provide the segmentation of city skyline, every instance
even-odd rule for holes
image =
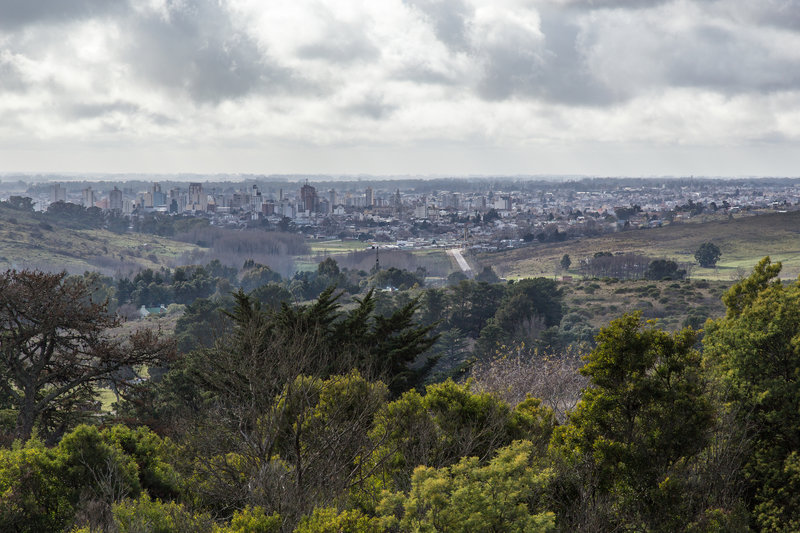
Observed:
[[[342,1],[332,7],[318,2],[192,1],[0,2],[0,173],[276,174],[411,175],[797,176],[800,165],[800,5],[794,1],[722,1],[508,0],[490,2],[471,0]]]

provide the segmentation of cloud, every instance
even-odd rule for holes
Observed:
[[[586,26],[584,40],[588,64],[594,75],[626,98],[632,98],[655,91],[661,91],[674,87],[694,87],[730,95],[754,92],[767,92],[800,90],[800,36],[775,31],[767,32],[762,27],[744,24],[736,20],[738,14],[714,5],[675,3],[646,12],[633,13],[621,11],[594,13]]]
[[[298,47],[297,51],[299,58],[327,61],[338,64],[346,64],[361,61],[376,61],[380,56],[380,50],[367,36],[361,20],[348,22],[337,18],[322,5],[315,14],[322,19],[322,31],[313,42],[306,43]]]
[[[404,0],[408,5],[422,13],[432,26],[436,37],[454,51],[465,51],[469,49],[469,27],[474,16],[474,9],[463,0]]]
[[[800,0],[760,0],[756,2],[745,0],[733,0],[728,3],[723,3],[720,9],[745,24],[754,24],[784,29],[800,33]]]
[[[68,119],[76,120],[97,118],[117,113],[124,114],[135,114],[141,111],[140,106],[132,102],[117,101],[113,102],[99,102],[89,103],[83,102],[75,103],[63,107],[62,112]]]
[[[257,44],[253,38],[234,24],[230,13],[223,4],[212,0],[199,0],[189,3],[174,3],[169,5],[166,16],[157,11],[139,13],[132,19],[126,35],[123,58],[138,78],[164,89],[187,93],[195,102],[216,104],[224,100],[239,98],[254,92],[269,94],[283,91],[300,89],[303,83],[293,71],[281,65]]]
[[[649,9],[673,0],[552,0],[552,4],[568,7],[593,10],[598,9],[622,9],[626,10]]]
[[[383,95],[373,94],[368,94],[359,101],[350,105],[344,106],[342,110],[346,116],[353,114],[375,120],[386,118],[399,108],[398,106],[386,103]]]
[[[0,53],[0,93],[4,91],[17,92],[21,92],[28,88],[29,84],[25,81],[23,73],[15,63],[13,57],[8,53]]]
[[[761,36],[731,28],[701,24],[684,33],[681,39],[668,48],[661,49],[668,62],[665,71],[665,82],[671,85],[686,85],[710,88],[727,93],[736,93],[744,91],[772,91],[800,89],[800,57],[781,53],[774,42],[766,42]]]
[[[110,0],[0,0],[0,29],[17,29],[28,25],[39,24],[53,24],[108,15],[117,14],[127,9],[127,2]]]
[[[299,153],[314,154],[314,147],[435,147],[446,146],[449,152],[487,150],[563,149],[581,142],[607,146],[631,143],[652,147],[680,144],[785,146],[800,139],[800,30],[800,0],[655,0],[337,0],[335,5],[319,0],[60,0],[0,1],[0,144],[8,146],[28,140],[94,142],[119,147],[153,141],[164,151],[198,145],[221,150],[293,144]]]
[[[583,28],[558,11],[543,10],[538,12],[501,12],[476,23],[473,54],[480,59],[483,71],[477,86],[478,95],[488,100],[502,100],[510,98],[538,99],[550,102],[572,105],[607,105],[617,102],[620,96],[601,79],[595,76],[589,65],[583,41]]]

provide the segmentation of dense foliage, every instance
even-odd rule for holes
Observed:
[[[601,330],[582,364],[573,352],[537,352],[565,322],[561,290],[552,280],[532,279],[503,284],[464,280],[445,288],[394,292],[376,292],[368,283],[420,283],[413,273],[398,271],[371,278],[356,295],[329,285],[304,303],[293,302],[291,283],[351,282],[334,261],[325,261],[304,279],[286,280],[260,264],[246,263],[241,271],[215,264],[140,274],[131,287],[97,277],[8,272],[3,279],[0,378],[0,428],[8,439],[0,451],[0,531],[75,531],[252,533],[256,532],[585,531],[794,531],[800,529],[800,284],[779,281],[780,266],[766,258],[725,294],[726,316],[706,322],[702,332],[688,328],[668,333],[638,313],[623,315]],[[200,286],[213,279],[214,293],[189,302],[178,329],[186,344],[180,356],[142,382],[122,379],[125,368],[155,354],[103,336],[116,319],[104,302],[111,292],[163,285],[174,293],[183,284]],[[439,360],[470,352],[483,359],[472,380],[453,381],[431,371]],[[98,415],[96,383],[116,382],[120,398],[111,414]],[[171,346],[151,337],[149,348]]]

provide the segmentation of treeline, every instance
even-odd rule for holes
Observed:
[[[666,259],[655,259],[642,254],[634,253],[626,253],[596,252],[594,256],[581,262],[580,271],[584,276],[593,278],[638,279],[661,280],[677,280],[684,279],[691,268],[691,264],[679,264],[674,261]]]

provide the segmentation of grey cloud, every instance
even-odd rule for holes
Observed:
[[[0,59],[0,91],[21,92],[27,89],[29,85],[23,78],[22,74],[16,66],[10,62]]]
[[[747,18],[763,25],[767,25],[796,32],[800,31],[800,0],[760,0],[756,2],[750,1],[742,2],[740,9]]]
[[[392,114],[398,107],[395,105],[385,103],[382,95],[369,95],[361,101],[345,107],[343,110],[346,114],[354,114],[377,120],[385,118]]]
[[[521,28],[510,27],[498,32],[504,38],[483,49],[472,51],[483,63],[483,75],[476,89],[480,97],[490,100],[513,98],[536,98],[569,105],[606,106],[630,99],[644,92],[667,87],[698,87],[724,94],[800,90],[800,61],[792,54],[784,53],[790,45],[781,42],[781,35],[766,41],[746,20],[749,7],[739,5],[738,24],[731,24],[731,7],[710,2],[700,1],[706,9],[704,21],[677,34],[664,30],[658,21],[680,5],[670,6],[666,13],[610,11],[592,16],[590,25],[572,8],[544,8],[539,11],[543,41],[524,34]],[[762,15],[777,12],[773,0],[768,8],[756,7]]]
[[[65,119],[69,121],[97,119],[108,119],[104,122],[105,126],[121,130],[121,125],[113,120],[120,117],[120,115],[136,119],[142,119],[158,126],[169,126],[179,123],[175,119],[160,113],[154,113],[146,110],[136,103],[125,101],[113,101],[109,102],[85,102],[69,103],[62,106],[59,114]]]
[[[469,22],[474,13],[473,9],[462,0],[405,0],[406,3],[421,12],[431,23],[436,37],[450,48],[457,51],[463,51],[469,49]]]
[[[607,105],[620,99],[611,89],[594,77],[587,65],[587,60],[581,46],[580,28],[555,12],[542,11],[540,15],[543,41],[536,36],[526,34],[521,27],[508,28],[502,32],[506,39],[487,48],[476,52],[482,59],[484,66],[483,75],[477,88],[480,95],[487,100],[499,100],[514,97],[534,97],[553,102],[575,105]]]
[[[756,137],[751,138],[750,140],[757,143],[770,144],[778,144],[789,143],[793,141],[793,140],[790,136],[783,132],[773,130],[762,134]]]
[[[727,93],[758,91],[765,92],[800,89],[800,61],[773,54],[772,50],[765,48],[763,44],[732,30],[708,25],[702,25],[661,49],[665,66],[666,82],[672,85],[704,87]]]
[[[203,0],[184,5],[172,4],[167,20],[155,14],[136,17],[131,24],[125,59],[139,75],[151,83],[165,88],[185,91],[194,100],[201,103],[218,103],[223,100],[238,98],[254,92],[273,93],[302,87],[302,83],[292,71],[279,65],[260,50],[253,39],[234,25],[224,7],[212,0]]]
[[[0,0],[0,28],[7,29],[18,29],[23,26],[34,24],[60,23],[72,20],[88,18],[127,11],[128,2],[123,0]]]
[[[355,24],[349,24],[337,19],[329,13],[325,24],[326,32],[316,42],[299,48],[298,55],[303,58],[310,59],[320,59],[342,64],[347,64],[362,60],[366,61],[375,59],[380,56],[380,50],[369,39],[364,33],[363,27]]]
[[[457,80],[445,73],[439,71],[426,64],[411,65],[398,69],[392,73],[392,78],[407,81],[411,81],[416,83],[436,85],[455,85]]]
[[[113,113],[134,114],[140,112],[140,107],[134,103],[118,101],[119,102],[87,103],[77,103],[66,106],[62,109],[62,114],[71,119],[88,119],[105,116]]]
[[[655,7],[659,5],[673,1],[674,0],[560,0],[555,3],[565,6],[587,9],[612,9],[621,8],[629,10],[634,9],[645,9]]]

